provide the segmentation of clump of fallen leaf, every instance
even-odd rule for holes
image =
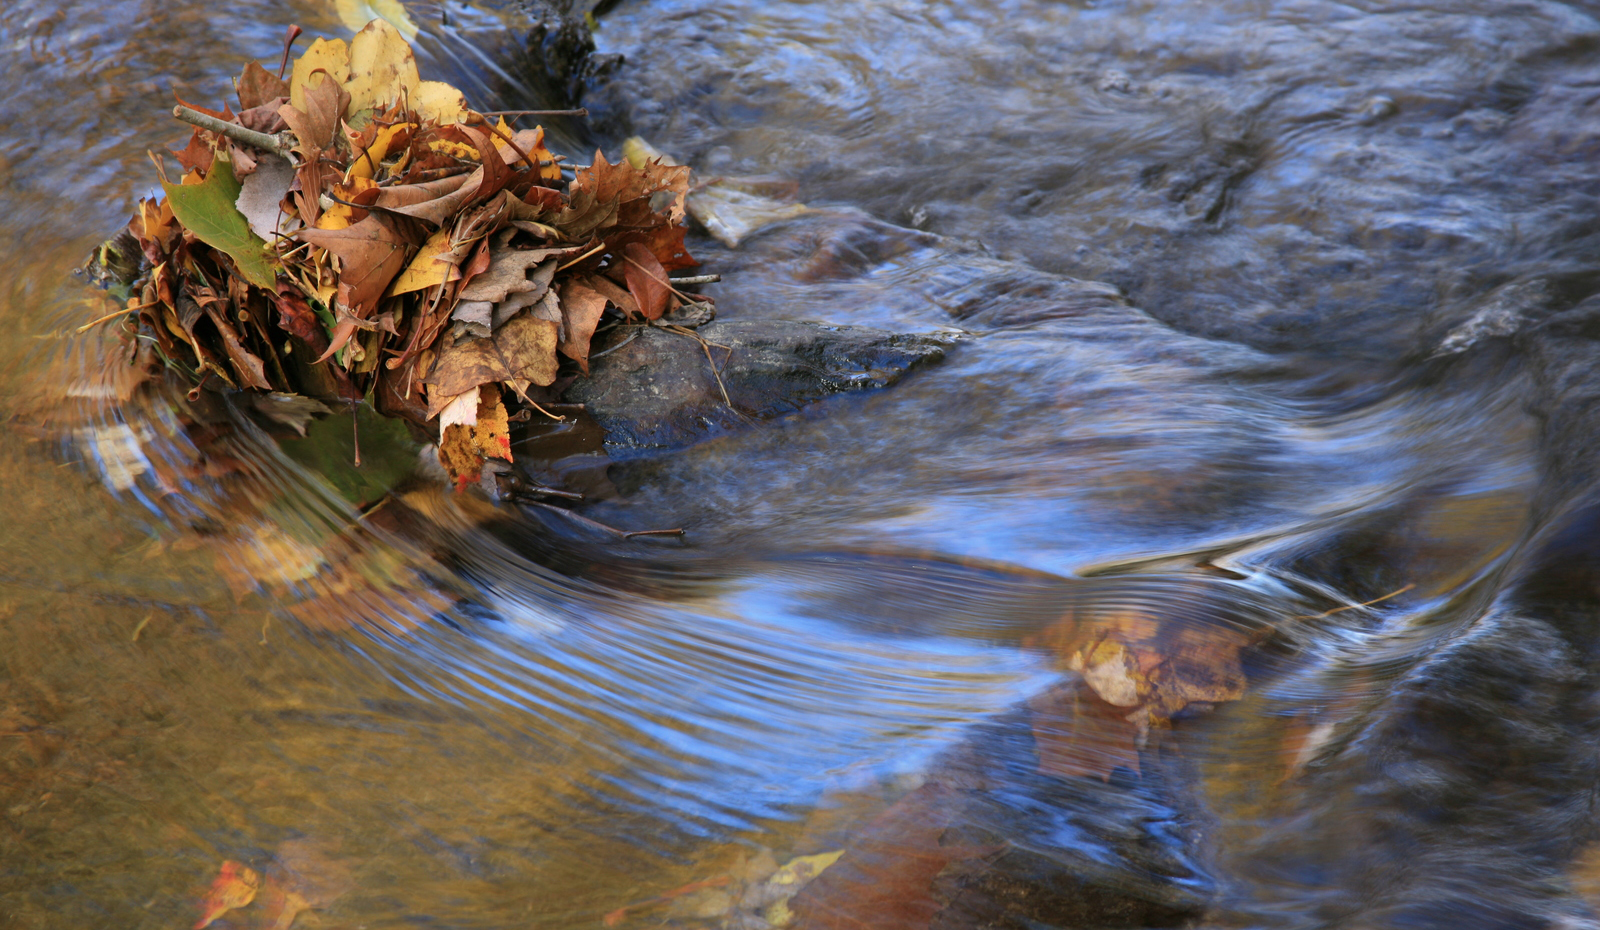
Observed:
[[[692,300],[675,286],[668,273],[697,264],[684,245],[689,169],[652,157],[610,162],[598,151],[590,166],[569,166],[549,151],[542,128],[522,129],[470,109],[460,90],[421,78],[405,36],[381,18],[368,23],[351,41],[317,39],[294,63],[286,78],[251,62],[236,82],[238,109],[213,110],[182,101],[174,114],[196,126],[173,171],[156,158],[165,197],[142,201],[126,230],[98,250],[87,270],[125,300],[115,319],[129,359],[148,377],[166,369],[198,391],[209,385],[276,398],[276,403],[320,413],[363,401],[433,432],[443,466],[457,489],[480,482],[488,459],[512,460],[505,427],[515,407],[539,408],[529,392],[587,372],[590,340],[603,317],[649,322]]]

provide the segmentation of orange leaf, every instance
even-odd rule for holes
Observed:
[[[203,901],[201,918],[194,926],[194,930],[202,930],[227,911],[246,906],[254,899],[261,882],[260,875],[252,869],[229,859],[222,864],[219,875],[213,882]]]

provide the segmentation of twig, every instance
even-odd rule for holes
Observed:
[[[597,254],[606,248],[606,244],[602,242],[589,251],[558,267],[557,272],[562,271]]]
[[[481,111],[482,116],[520,116],[527,115],[550,116],[580,116],[585,117],[589,115],[587,108],[576,108],[578,109],[555,110],[505,110]]]
[[[1294,619],[1321,619],[1345,611],[1370,606],[1400,595],[1409,591],[1416,587],[1415,583],[1406,585],[1402,588],[1372,600],[1358,604],[1353,604],[1333,609],[1317,615],[1302,616]]]
[[[703,284],[716,283],[722,280],[720,274],[707,274],[703,275],[688,276],[668,279],[674,284],[681,285],[699,285]]]
[[[673,287],[673,282],[664,275],[659,276],[636,260],[624,254],[623,258],[659,283],[663,284],[671,292],[687,303],[697,303],[694,299]]]
[[[292,149],[282,135],[273,135],[256,131],[204,114],[182,105],[174,106],[172,113],[175,118],[200,128],[217,133],[245,145],[287,158]]]
[[[540,162],[531,159],[529,155],[521,150],[513,140],[486,119],[484,114],[478,113],[478,120],[482,125],[502,141],[504,141],[537,175]]]
[[[624,531],[560,507],[536,501],[527,501],[519,503],[556,512],[574,521],[611,534],[623,539],[629,539],[636,536],[653,536],[670,535],[681,536],[685,534],[681,528],[665,530]]]
[[[635,328],[622,342],[596,353],[592,353],[587,356],[590,361],[619,350],[629,344],[637,338],[640,330]]]
[[[156,305],[159,301],[140,304],[134,307],[126,307],[96,319],[75,329],[75,334],[83,334],[95,326],[113,319],[124,314],[133,313]]]

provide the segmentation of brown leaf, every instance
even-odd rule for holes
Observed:
[[[339,257],[341,264],[339,279],[340,294],[343,301],[356,316],[365,316],[373,310],[391,282],[405,266],[408,248],[407,237],[392,218],[379,213],[373,213],[349,228],[337,230],[303,229],[296,233],[297,237],[320,247]]]
[[[198,170],[209,173],[215,154],[213,143],[215,135],[197,128],[193,130],[185,148],[174,153],[178,161],[185,171]]]
[[[296,149],[309,161],[315,160],[332,144],[350,97],[336,82],[329,79],[321,79],[310,84],[304,91],[305,110],[300,109],[289,103],[282,105],[278,112],[295,136],[298,143]]]
[[[579,252],[577,247],[562,249],[537,249],[533,250],[497,249],[492,251],[488,270],[470,281],[459,294],[461,300],[484,300],[494,302],[504,301],[509,294],[536,290],[549,286],[527,278],[527,270],[539,265],[548,259],[569,257]]]
[[[607,301],[605,296],[570,279],[560,288],[560,300],[566,339],[560,344],[560,352],[577,361],[585,374],[589,372],[588,355],[593,334],[604,312]]]
[[[402,184],[382,189],[375,202],[377,206],[397,210],[404,207],[411,207],[432,201],[460,190],[469,177],[466,173],[415,184]]]
[[[650,198],[658,192],[670,192],[673,196],[663,214],[667,222],[675,224],[682,220],[684,199],[688,191],[690,170],[685,166],[666,165],[650,161],[637,168],[625,160],[615,165],[609,163],[601,152],[597,151],[590,168],[577,171],[568,193],[575,200],[580,193],[591,193],[598,204],[621,203]]]
[[[479,153],[483,175],[477,188],[474,192],[472,202],[481,203],[500,193],[513,178],[515,173],[500,156],[490,136],[469,126],[462,125],[457,127],[469,137]]]
[[[243,346],[237,331],[221,311],[216,302],[207,302],[204,309],[222,337],[225,348],[241,386],[267,391],[273,387],[266,377],[263,361]]]
[[[321,355],[327,348],[327,335],[322,324],[303,297],[288,284],[280,284],[278,292],[268,294],[279,312],[278,326],[302,342],[315,354]]]
[[[443,348],[433,369],[423,381],[430,385],[430,398],[440,395],[454,396],[486,383],[516,380],[527,380],[542,386],[553,383],[558,367],[555,355],[557,339],[556,324],[524,315],[511,319],[488,339],[470,337]]]
[[[241,110],[247,110],[264,105],[276,98],[289,96],[289,83],[266,71],[258,62],[251,61],[245,67],[236,85]]]
[[[605,276],[596,274],[582,277],[583,284],[607,298],[609,302],[630,319],[640,316],[638,305],[630,293]]]
[[[625,279],[642,315],[649,320],[658,319],[665,312],[670,294],[666,272],[649,249],[640,243],[634,242],[626,245],[623,250]]]
[[[797,894],[790,903],[790,909],[798,918],[794,930],[927,930],[942,905],[933,892],[934,879],[951,863],[993,853],[992,849],[940,845],[955,806],[955,791],[936,781],[917,789],[873,820],[846,847],[844,855]]]

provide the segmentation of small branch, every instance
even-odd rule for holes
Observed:
[[[287,134],[273,135],[256,131],[206,115],[185,106],[174,106],[172,113],[175,118],[205,130],[215,132],[242,144],[287,158],[291,151],[291,145],[283,136]]]
[[[574,116],[585,117],[589,115],[587,108],[579,108],[575,109],[555,110],[504,110],[482,111],[481,115],[486,116]]]
[[[689,276],[673,278],[669,278],[670,282],[675,285],[697,285],[721,282],[721,274],[706,274],[702,275]]]

